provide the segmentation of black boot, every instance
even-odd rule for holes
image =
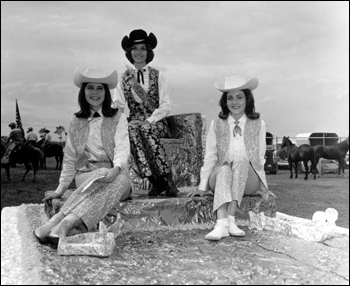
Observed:
[[[166,192],[166,196],[171,197],[175,197],[176,195],[179,191],[176,186],[172,178],[172,174],[170,173],[168,174],[162,175],[158,178],[161,180],[163,185]]]
[[[150,191],[148,193],[149,196],[156,196],[161,194],[161,193],[166,190],[160,185],[159,180],[156,176],[153,175],[148,177],[147,178],[152,185],[152,187]]]

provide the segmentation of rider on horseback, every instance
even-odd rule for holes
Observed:
[[[11,131],[10,133],[7,141],[5,147],[5,151],[3,156],[1,159],[1,163],[3,164],[7,164],[9,163],[9,159],[11,152],[15,147],[17,145],[23,143],[24,137],[24,135],[21,129],[17,127],[16,129],[16,123],[12,122],[8,125],[11,129]]]
[[[33,131],[33,128],[31,127],[29,127],[27,131],[27,135],[26,137],[28,144],[35,145],[36,141],[37,143],[38,137]]]
[[[41,128],[39,131],[40,139],[36,142],[42,141],[40,140],[45,139],[42,144],[42,149],[44,146],[44,145],[49,143],[52,139],[51,135],[49,134],[47,134],[51,131],[47,129],[46,128],[47,127]]]

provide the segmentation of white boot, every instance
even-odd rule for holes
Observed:
[[[229,235],[228,226],[228,222],[227,218],[223,218],[225,219],[218,219],[214,228],[215,229],[205,236],[205,239],[210,240],[218,241],[224,237],[228,237]]]
[[[235,217],[233,216],[228,215],[229,234],[233,236],[241,236],[239,237],[245,236],[245,232],[239,228],[237,226],[235,222]]]

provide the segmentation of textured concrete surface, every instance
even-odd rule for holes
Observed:
[[[7,207],[2,210],[1,219],[1,285],[33,285],[48,284],[52,285],[109,284],[129,285],[140,284],[154,285],[159,284],[229,285],[236,284],[255,285],[259,284],[276,285],[304,284],[309,285],[349,285],[349,236],[341,234],[321,242],[308,241],[270,231],[245,228],[247,235],[242,238],[229,237],[216,242],[207,241],[203,238],[212,228],[212,224],[181,225],[176,227],[161,226],[153,229],[140,229],[122,233],[116,240],[116,248],[109,258],[101,258],[89,256],[60,256],[49,247],[40,245],[32,235],[32,230],[47,220],[42,203],[41,205],[23,205],[19,207]]]
[[[18,207],[5,207],[1,212],[1,285],[39,285],[44,284],[41,279],[41,264],[40,260],[41,256],[40,252],[37,247],[35,239],[32,234],[32,228],[33,224],[39,225],[46,216],[43,210],[43,205],[24,205],[24,204]],[[28,217],[28,209],[31,208],[36,212],[35,216]]]

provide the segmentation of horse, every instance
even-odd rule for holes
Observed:
[[[1,164],[5,167],[6,175],[6,180],[11,182],[10,173],[10,167],[13,163],[17,163],[24,164],[26,170],[21,180],[24,181],[27,174],[32,168],[34,174],[32,182],[35,182],[36,178],[36,175],[38,168],[40,160],[43,160],[43,155],[40,149],[30,145],[31,144],[25,144],[21,143],[16,145],[10,154],[9,159],[9,163],[5,164]]]
[[[315,156],[313,147],[307,144],[302,144],[302,145],[298,147],[294,144],[293,144],[289,138],[290,137],[283,137],[281,148],[281,150],[285,147],[287,148],[289,168],[290,168],[290,178],[293,178],[293,162],[295,165],[295,178],[299,177],[298,176],[298,162],[301,161],[303,162],[305,169],[305,175],[304,180],[307,180],[309,171],[308,161],[311,161],[311,168],[310,172],[312,172],[314,176],[314,179],[316,179],[316,173],[317,173],[316,169],[315,160],[314,161]]]
[[[43,164],[42,168],[46,169],[46,158],[49,157],[55,157],[56,163],[56,170],[58,170],[62,169],[62,163],[64,154],[62,145],[58,144],[59,143],[50,142],[43,144],[45,138],[43,138],[35,143],[35,146],[41,149],[44,155]]]
[[[6,140],[5,140],[1,138],[1,157],[2,157],[5,151],[6,147]]]
[[[334,144],[330,146],[317,145],[313,146],[315,154],[315,165],[316,167],[321,157],[327,159],[336,160],[339,162],[338,167],[338,176],[340,176],[341,171],[341,169],[344,176],[345,174],[344,170],[345,168],[345,156],[349,149],[349,137],[348,135],[347,139],[339,143]]]

